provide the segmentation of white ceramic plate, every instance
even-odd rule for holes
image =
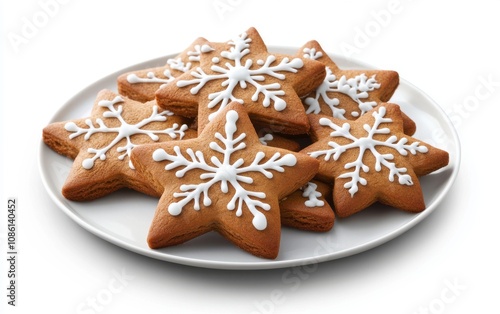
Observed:
[[[134,252],[150,257],[171,262],[208,268],[231,269],[266,269],[295,266],[337,259],[364,251],[384,243],[400,235],[420,222],[438,207],[440,203],[450,189],[457,175],[460,161],[460,145],[455,129],[446,115],[436,103],[420,90],[401,78],[400,86],[390,101],[400,105],[405,113],[417,122],[417,132],[414,137],[450,152],[450,163],[446,168],[427,176],[421,178],[427,209],[420,214],[412,214],[379,205],[375,205],[355,215],[345,219],[337,219],[332,230],[327,233],[315,233],[283,228],[280,251],[277,260],[268,260],[255,257],[239,249],[214,232],[210,233],[178,246],[155,250],[150,249],[146,242],[146,237],[157,203],[156,199],[129,191],[120,191],[98,200],[80,203],[69,201],[62,197],[60,192],[73,161],[58,155],[41,142],[39,161],[40,170],[44,185],[54,202],[79,225],[103,239]],[[148,61],[109,75],[86,88],[69,100],[54,116],[51,122],[62,121],[88,116],[96,95],[102,89],[116,90],[116,79],[119,74],[129,71],[164,65],[173,55]],[[341,56],[331,55],[341,68],[374,68],[358,61],[348,60]],[[288,48],[270,48],[275,52],[295,54],[296,49]]]

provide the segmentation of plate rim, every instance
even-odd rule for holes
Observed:
[[[47,174],[43,166],[44,153],[48,148],[42,138],[39,145],[38,160],[39,172],[45,189],[54,203],[79,226],[100,238],[129,251],[151,258],[183,265],[214,269],[248,270],[267,269],[276,269],[324,262],[343,258],[367,251],[390,241],[411,229],[433,213],[449,192],[454,184],[458,175],[461,162],[461,145],[458,133],[452,122],[443,109],[425,92],[400,76],[400,83],[398,87],[404,85],[417,92],[432,104],[433,108],[440,112],[440,122],[444,121],[452,136],[449,141],[453,142],[455,150],[453,156],[446,169],[452,166],[452,170],[443,187],[441,186],[442,191],[424,211],[417,213],[413,219],[384,235],[361,244],[339,251],[316,256],[283,260],[264,260],[257,262],[212,261],[168,254],[157,250],[149,250],[135,246],[109,234],[79,216],[75,211],[70,209],[60,200],[60,196],[50,189]],[[177,56],[175,54],[169,54],[132,65],[107,75],[86,86],[71,97],[55,111],[49,123],[57,122],[56,117],[62,114],[78,97],[96,88],[113,77],[117,78],[120,74],[148,67],[152,64],[164,64],[167,59]],[[366,69],[377,69],[376,67],[354,58],[348,58],[339,54],[327,53],[334,60],[341,60],[345,62],[355,64]],[[283,46],[268,46],[269,51],[278,53],[295,54],[298,48]]]

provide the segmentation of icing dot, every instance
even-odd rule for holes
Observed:
[[[413,185],[412,179],[410,175],[403,175],[399,177],[399,184],[404,185],[409,185],[409,186]]]
[[[82,167],[88,170],[92,168],[93,168],[94,164],[94,163],[93,159],[89,158],[85,159],[82,163]]]
[[[418,151],[422,153],[426,153],[428,152],[428,148],[425,146],[420,146],[419,148],[418,146]]]
[[[205,45],[202,45],[200,50],[202,53],[206,53],[215,50],[212,47],[207,44],[203,44]]]
[[[297,160],[295,156],[291,154],[288,154],[281,158],[283,159],[280,159],[284,162],[283,165],[290,166],[295,166],[295,165],[297,162]]]
[[[267,225],[267,221],[264,215],[260,214],[258,215],[257,215],[252,219],[252,223],[257,230],[262,230],[266,229]]]
[[[231,110],[227,112],[226,119],[233,124],[237,121],[239,117],[238,113],[234,110]]]
[[[127,77],[127,81],[130,83],[138,83],[140,81],[139,77],[135,74],[129,74]]]
[[[262,59],[258,59],[260,60],[257,60],[257,64],[260,65],[264,65],[264,61]]]
[[[207,197],[207,199],[206,197],[203,201],[203,205],[208,207],[208,205],[209,207],[212,203],[211,199]]]
[[[217,57],[213,57],[212,60],[213,63],[219,63],[220,61],[221,60]]]
[[[180,214],[182,210],[182,206],[180,204],[176,203],[171,203],[168,207],[168,211],[171,215],[176,216]]]
[[[274,102],[274,106],[275,110],[279,111],[283,111],[286,107],[287,105],[285,101],[281,99],[276,99],[275,104]]]
[[[165,160],[167,156],[166,152],[162,149],[158,149],[154,151],[152,156],[154,161],[161,161]]]
[[[75,123],[73,122],[69,122],[67,123],[66,123],[64,127],[66,131],[74,132],[78,131],[78,129]]]

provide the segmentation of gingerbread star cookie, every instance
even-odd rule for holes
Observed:
[[[52,123],[43,129],[43,139],[46,144],[58,153],[75,160],[62,190],[63,197],[75,201],[86,201],[101,197],[121,188],[130,188],[150,195],[157,196],[161,195],[161,190],[150,184],[138,175],[129,159],[132,150],[138,145],[142,144],[191,138],[196,136],[196,132],[188,129],[184,122],[185,118],[179,117],[168,111],[159,108],[154,101],[143,103],[134,101],[108,90],[102,90],[97,96],[90,117],[68,121]]]
[[[119,76],[117,80],[117,84],[119,93],[131,99],[143,102],[154,100],[156,91],[170,82],[182,74],[192,70],[199,65],[200,55],[212,50],[207,44],[207,40],[200,37],[193,42],[192,44],[176,57],[168,59],[163,66],[139,70],[125,73]]]
[[[257,256],[268,258],[276,258],[279,250],[281,228],[279,200],[304,185],[315,175],[319,162],[307,155],[267,146],[261,144],[244,106],[237,103],[231,103],[221,110],[204,129],[198,138],[176,142],[169,142],[140,146],[132,151],[132,160],[138,171],[150,180],[157,182],[165,188],[159,202],[148,235],[148,244],[153,249],[180,244],[212,230],[216,231],[241,248]]]
[[[326,198],[331,199],[331,185],[316,180],[312,180],[288,196],[280,202],[281,217],[282,225],[304,230],[322,232],[328,231],[333,227],[335,218],[334,212]]]
[[[321,83],[325,75],[325,66],[319,62],[302,57],[282,55],[268,52],[266,46],[258,32],[252,27],[245,32],[225,43],[210,43],[209,46],[214,50],[200,55],[200,66],[182,75],[169,84],[157,91],[156,98],[159,106],[181,115],[189,117],[198,116],[198,132],[232,101],[237,102],[245,106],[253,122],[272,128],[274,132],[278,132],[290,134],[305,134],[309,129],[309,124],[300,97],[307,95]]]
[[[404,133],[402,113],[398,105],[386,103],[382,103],[365,114],[355,121],[351,121],[319,115],[309,115],[311,124],[312,136],[316,142],[301,151],[317,159],[321,164],[316,178],[333,184],[333,201],[337,217],[346,217],[362,210],[374,203],[378,202],[411,212],[419,212],[425,209],[425,203],[418,177],[428,174],[447,165],[449,158],[448,153],[416,139]]]
[[[303,99],[307,114],[323,114],[342,119],[355,120],[382,102],[387,102],[391,98],[399,84],[399,76],[396,71],[382,70],[355,70],[351,69],[347,70],[340,69],[323,49],[318,42],[313,40],[308,42],[299,50],[298,55],[302,54],[306,58],[319,61],[325,65],[326,73],[325,79],[318,88]],[[404,114],[404,126],[406,134],[411,135],[415,134],[416,126],[414,121]]]

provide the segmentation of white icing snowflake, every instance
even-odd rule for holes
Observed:
[[[248,191],[241,183],[252,184],[254,179],[244,174],[255,172],[262,173],[268,180],[274,176],[271,171],[284,172],[284,166],[294,166],[298,160],[292,153],[282,156],[278,151],[266,161],[262,162],[266,156],[264,152],[258,151],[250,164],[244,166],[245,160],[241,158],[231,163],[232,153],[245,149],[246,145],[244,141],[246,134],[242,133],[235,138],[234,136],[237,130],[236,122],[239,118],[237,111],[231,110],[226,113],[225,138],[220,132],[215,133],[215,138],[221,142],[222,146],[217,142],[210,142],[209,147],[213,152],[222,154],[221,158],[211,154],[209,165],[202,151],[194,151],[190,148],[186,149],[187,159],[183,154],[178,146],[174,147],[175,156],[162,149],[157,149],[153,154],[153,160],[158,161],[171,161],[165,167],[166,171],[180,167],[184,167],[176,172],[176,176],[180,178],[193,169],[198,169],[203,171],[199,178],[205,181],[198,184],[182,184],[179,192],[174,193],[174,197],[182,199],[177,202],[171,203],[168,208],[169,213],[175,216],[180,214],[187,203],[194,201],[194,210],[200,210],[200,201],[205,206],[210,206],[212,201],[208,194],[209,189],[219,182],[221,193],[229,193],[229,184],[234,190],[234,195],[227,205],[228,210],[236,210],[236,216],[242,216],[243,203],[253,216],[252,223],[257,230],[264,230],[268,224],[264,214],[258,208],[266,211],[270,210],[270,205],[262,201],[267,195],[263,192]]]
[[[189,61],[193,61],[200,62],[201,54],[203,53],[207,53],[214,50],[210,45],[206,44],[202,45],[195,45],[194,47],[194,51],[188,51],[187,53]],[[189,68],[185,71],[183,72],[187,72],[187,71]]]
[[[94,134],[101,133],[117,133],[116,137],[106,146],[101,148],[89,148],[88,152],[95,155],[91,158],[85,159],[82,163],[82,167],[86,169],[91,169],[97,159],[106,160],[106,155],[108,151],[123,139],[127,140],[126,145],[117,148],[117,153],[125,152],[118,157],[121,161],[126,157],[130,157],[131,150],[137,145],[132,142],[131,136],[138,134],[143,134],[148,135],[154,142],[159,140],[158,134],[165,134],[174,139],[178,137],[182,139],[188,126],[184,124],[180,126],[176,123],[169,128],[162,130],[149,130],[144,128],[150,123],[155,122],[162,122],[167,120],[167,116],[174,115],[169,111],[163,111],[159,113],[157,106],[153,106],[151,115],[135,124],[128,124],[122,116],[123,108],[120,104],[117,110],[114,105],[124,101],[120,96],[116,96],[113,100],[102,100],[98,102],[99,106],[108,108],[109,111],[105,111],[102,116],[105,118],[116,118],[122,124],[118,127],[108,127],[102,119],[98,118],[94,121],[99,125],[96,127],[91,119],[86,119],[85,123],[89,128],[82,128],[78,126],[73,122],[66,123],[64,127],[68,131],[73,133],[69,135],[70,140],[83,134],[85,140],[89,140]],[[134,169],[130,159],[129,161],[129,168]]]
[[[261,137],[259,137],[259,141],[262,145],[266,145],[267,147],[268,143],[268,142],[272,141],[274,138],[274,137],[271,133],[267,133],[265,134]]]
[[[323,54],[321,51],[317,51],[316,48],[311,48],[305,47],[303,50],[304,53],[303,57],[306,58],[314,60],[317,60],[323,56]]]
[[[350,114],[354,117],[359,117],[367,112],[377,105],[377,101],[369,101],[363,102],[364,99],[369,97],[369,92],[380,88],[380,84],[376,81],[375,74],[369,78],[363,73],[352,78],[347,78],[344,74],[338,79],[328,66],[326,66],[326,75],[324,80],[320,86],[316,89],[314,97],[308,97],[303,101],[308,106],[306,113],[313,113],[317,114],[321,113],[319,101],[320,97],[328,106],[332,112],[332,116],[336,118],[345,119],[345,109],[338,108],[339,102],[338,98],[329,96],[328,93],[341,93],[347,95],[358,104],[359,111],[352,111]],[[304,48],[304,57],[315,60],[320,59],[323,55],[320,50],[318,53],[315,48]]]
[[[390,134],[390,128],[383,128],[379,129],[380,123],[389,123],[394,122],[389,118],[385,118],[386,111],[386,107],[380,107],[378,111],[374,111],[372,115],[375,119],[372,128],[367,124],[363,124],[363,129],[367,132],[367,136],[363,137],[357,138],[350,133],[350,123],[345,123],[340,127],[327,118],[321,118],[319,121],[321,125],[329,127],[334,131],[329,134],[331,138],[340,137],[353,141],[347,144],[340,145],[333,141],[327,142],[331,149],[310,152],[309,155],[316,158],[320,156],[324,155],[324,160],[338,160],[343,153],[351,149],[359,150],[357,159],[351,162],[345,163],[344,169],[354,169],[350,172],[346,172],[340,175],[339,178],[347,178],[351,180],[344,184],[344,188],[348,189],[352,197],[358,190],[358,184],[367,185],[367,180],[361,176],[361,171],[368,173],[370,169],[363,161],[363,156],[369,150],[375,158],[375,171],[380,172],[383,166],[389,170],[388,180],[392,183],[397,175],[399,184],[404,185],[413,185],[411,176],[406,173],[407,169],[403,167],[398,168],[396,164],[390,160],[394,159],[394,154],[382,154],[377,151],[377,146],[382,146],[392,148],[401,155],[406,156],[410,153],[414,155],[418,153],[425,153],[429,150],[426,146],[421,146],[419,142],[414,142],[408,145],[408,139],[404,137],[398,140],[397,136],[393,135],[389,137],[384,141],[376,140],[373,137],[378,134]]]
[[[172,58],[167,60],[167,64],[171,68],[169,69],[165,69],[163,73],[164,78],[158,77],[152,72],[147,72],[146,77],[142,78],[138,76],[134,73],[129,74],[127,77],[127,81],[132,84],[141,83],[161,83],[160,89],[162,88],[167,84],[175,79],[170,70],[174,69],[184,73],[189,71],[192,66],[191,62],[184,63],[184,61],[180,58]],[[193,51],[188,51],[187,53],[189,62],[190,61],[200,62],[200,54],[214,50],[209,45],[205,44],[203,45],[195,45]]]
[[[244,100],[234,97],[233,92],[237,86],[243,89],[247,88],[249,84],[255,87],[255,92],[252,96],[252,101],[256,102],[261,93],[264,97],[262,104],[266,108],[270,106],[271,102],[275,102],[273,106],[275,110],[280,111],[284,110],[288,104],[279,96],[286,95],[279,83],[266,84],[262,85],[260,82],[264,81],[267,75],[285,81],[286,75],[279,72],[285,72],[296,73],[299,69],[303,67],[303,62],[299,57],[292,60],[284,57],[278,65],[272,65],[276,60],[275,55],[270,55],[264,60],[256,60],[248,59],[243,63],[242,59],[250,53],[250,48],[251,38],[248,38],[246,33],[244,33],[233,40],[228,42],[232,47],[227,51],[221,52],[220,57],[216,57],[212,58],[212,65],[210,69],[216,73],[212,74],[208,74],[199,67],[190,74],[195,78],[188,80],[181,80],[177,82],[177,87],[184,87],[190,85],[196,85],[189,90],[193,94],[197,94],[208,82],[216,80],[223,80],[220,85],[221,90],[209,94],[208,99],[209,99],[208,108],[213,108],[219,105],[218,110],[209,116],[210,122],[215,115],[232,101],[236,101],[243,104]],[[251,69],[255,62],[259,67]],[[221,59],[221,58],[228,61],[223,63]],[[224,63],[223,66],[217,65]]]
[[[326,67],[326,75],[324,81],[320,84],[315,91],[315,97],[308,97],[304,99],[304,103],[309,106],[306,110],[307,115],[312,113],[317,114],[322,113],[320,106],[319,99],[321,98],[332,111],[332,116],[336,118],[342,119],[346,119],[344,115],[346,109],[338,108],[339,102],[337,98],[328,96],[328,92],[332,92],[336,90],[337,83],[336,77],[332,72],[329,67]]]
[[[317,191],[317,184],[313,182],[309,182],[301,188],[302,192],[302,197],[309,199],[305,201],[305,205],[308,207],[319,207],[324,206],[324,201],[320,200],[319,201],[319,197],[323,197],[322,196],[321,192]]]
[[[155,72],[147,72],[146,77],[142,78],[138,76],[134,73],[129,74],[127,77],[127,81],[132,84],[141,83],[161,83],[160,88],[162,88],[167,84],[175,79],[175,78],[171,73],[170,69],[165,69],[163,73],[164,78],[157,77],[154,73]],[[178,67],[184,66],[177,63],[176,63]],[[170,59],[167,61],[173,60],[175,59]],[[181,62],[183,61],[178,60]],[[190,67],[190,62],[189,65]]]

